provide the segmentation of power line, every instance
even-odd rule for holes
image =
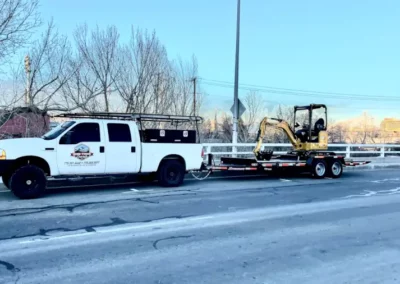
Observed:
[[[297,89],[281,88],[266,86],[247,84],[240,84],[238,88],[242,90],[253,91],[257,91],[265,93],[280,94],[295,96],[319,97],[319,98],[350,99],[367,101],[374,100],[400,101],[400,98],[396,97],[386,96],[376,96],[356,94],[316,91]],[[228,88],[233,88],[233,84],[229,82],[225,81],[212,80],[203,78],[200,78],[201,82],[206,85]],[[322,95],[330,95],[328,96],[320,96]]]
[[[376,107],[366,106],[366,107],[342,105],[332,104],[328,104],[329,108],[331,109],[360,110],[394,110],[398,111],[399,107]],[[293,103],[278,101],[277,100],[263,99],[262,101],[266,103],[270,103],[272,104],[286,106],[290,106],[298,104],[304,104],[304,102]],[[214,94],[211,96],[231,100],[231,95],[229,94]]]

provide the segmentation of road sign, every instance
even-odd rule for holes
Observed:
[[[241,117],[246,110],[246,108],[241,102],[239,98],[238,101],[239,107],[238,116],[238,120]],[[232,114],[235,115],[234,110],[234,103],[233,105],[230,110],[231,110]]]

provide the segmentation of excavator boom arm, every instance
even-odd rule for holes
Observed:
[[[272,123],[268,121],[268,117],[264,117],[260,123],[256,141],[256,145],[253,151],[253,152],[256,156],[257,157],[260,151],[267,126],[271,126],[276,128],[281,129],[285,132],[289,139],[291,144],[296,148],[299,142],[292,130],[287,122],[280,119],[275,119],[271,118],[271,120],[275,120],[280,122],[276,123]]]

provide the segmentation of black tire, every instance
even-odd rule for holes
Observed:
[[[340,178],[343,172],[343,166],[342,162],[338,159],[333,159],[329,164],[328,173],[329,177],[336,178]]]
[[[44,192],[46,188],[47,182],[46,176],[43,170],[37,166],[31,165],[27,165],[21,167],[15,171],[11,177],[10,182],[10,188],[14,194],[16,196],[21,199],[31,199],[40,197]]]
[[[327,174],[328,170],[327,165],[325,161],[321,159],[317,159],[313,161],[312,168],[312,176],[315,178],[319,179],[324,178]]]
[[[3,185],[8,189],[10,189],[10,175],[6,174],[1,177],[2,179]]]
[[[158,181],[161,186],[166,187],[175,187],[181,185],[183,182],[184,177],[185,173],[185,168],[183,164],[179,161],[177,160],[166,160],[162,162],[158,171]]]

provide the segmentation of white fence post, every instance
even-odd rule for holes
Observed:
[[[346,158],[350,158],[351,156],[351,146],[346,146]]]
[[[380,152],[380,157],[384,158],[385,156],[385,147],[381,147]]]
[[[236,158],[237,156],[236,152],[237,154],[237,146],[232,146],[232,153],[233,153],[232,157]]]

